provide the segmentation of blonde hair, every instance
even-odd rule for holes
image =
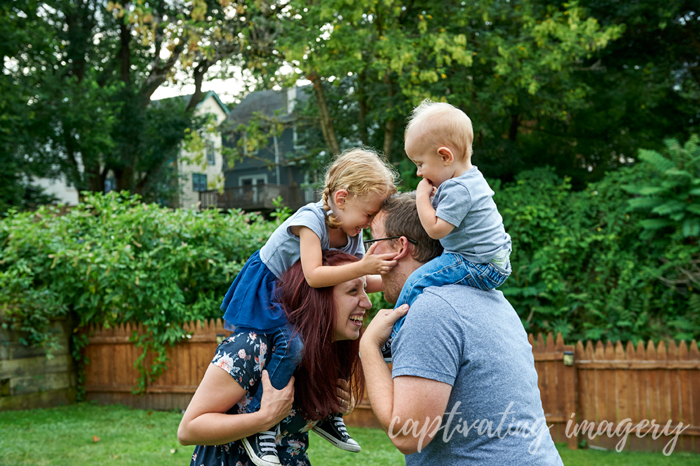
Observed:
[[[447,144],[456,150],[455,157],[470,158],[472,154],[472,146],[474,135],[471,120],[464,112],[448,103],[436,102],[425,99],[419,106],[414,109],[405,130],[405,137],[407,137],[410,131],[417,131],[422,143],[434,148]]]
[[[330,213],[327,218],[328,226],[332,228],[338,228],[341,224],[331,210],[330,203],[333,193],[340,189],[346,189],[350,198],[361,197],[374,193],[388,197],[397,191],[395,184],[398,177],[396,170],[382,157],[372,150],[356,148],[344,152],[338,156],[328,168],[326,172],[324,189],[322,194],[323,208]]]

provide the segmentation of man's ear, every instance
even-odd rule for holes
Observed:
[[[451,149],[445,146],[442,146],[437,149],[437,154],[441,157],[444,165],[447,166],[451,165],[454,161],[455,159],[454,155],[451,150]]]
[[[400,247],[393,259],[394,260],[398,260],[411,254],[411,244],[405,236],[401,236],[398,240]]]
[[[335,204],[339,209],[344,210],[348,195],[348,191],[345,189],[340,189],[336,191],[335,191],[333,195],[333,200]]]

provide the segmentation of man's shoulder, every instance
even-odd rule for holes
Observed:
[[[416,298],[411,308],[414,314],[423,313],[434,315],[437,310],[453,312],[455,316],[462,316],[466,313],[482,313],[489,309],[509,310],[513,308],[501,292],[496,290],[485,291],[468,285],[452,284],[447,284],[440,286],[433,286],[425,288],[421,294]]]
[[[420,296],[416,299],[416,303],[423,298],[426,302],[433,301],[444,301],[451,306],[464,304],[465,300],[467,302],[480,301],[489,302],[500,301],[507,302],[504,297],[502,291],[494,290],[485,291],[468,285],[456,284],[446,284],[439,286],[431,286],[424,289]]]

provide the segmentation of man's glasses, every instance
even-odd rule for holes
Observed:
[[[379,241],[397,239],[403,237],[401,236],[389,236],[391,237],[380,238],[368,240],[363,241],[365,247]],[[418,243],[414,240],[407,237],[405,238],[411,243],[415,245]]]

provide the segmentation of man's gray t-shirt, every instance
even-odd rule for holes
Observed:
[[[392,377],[414,376],[451,384],[452,389],[440,430],[434,439],[419,452],[406,456],[406,466],[461,465],[499,466],[508,465],[532,466],[563,465],[545,422],[531,346],[518,315],[499,291],[483,291],[466,285],[447,285],[426,288],[410,308],[405,321],[392,346],[393,362]]]
[[[479,170],[475,166],[460,176],[446,181],[441,184],[432,200],[432,205],[436,210],[436,216],[456,227],[440,241],[446,252],[459,253],[469,261],[475,263],[487,263],[501,251],[512,251],[511,238],[505,231],[502,218],[493,199],[494,193]]]
[[[279,227],[273,233],[267,242],[260,250],[260,257],[262,261],[279,280],[282,274],[298,261],[300,257],[300,239],[292,233],[291,228],[295,226],[303,226],[312,230],[320,238],[322,250],[330,250],[330,239],[325,221],[327,213],[323,208],[323,203],[320,201],[316,203],[311,203],[301,208],[291,216]],[[337,249],[360,258],[364,257],[363,232],[354,237],[348,236],[348,241],[346,245]]]

